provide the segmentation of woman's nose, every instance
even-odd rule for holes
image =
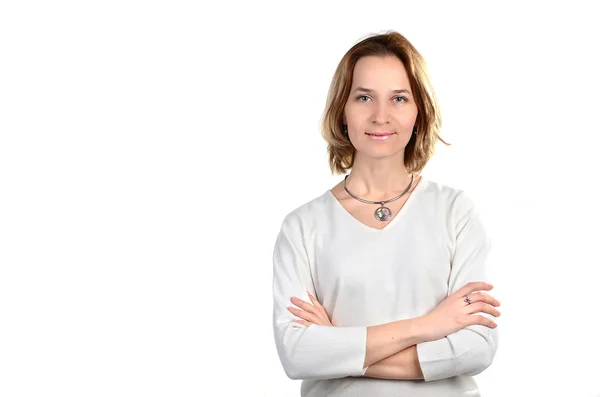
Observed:
[[[389,110],[386,105],[387,104],[381,103],[376,105],[375,104],[372,115],[372,120],[374,123],[383,124],[387,123],[389,120]]]

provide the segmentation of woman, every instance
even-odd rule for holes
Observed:
[[[439,136],[441,118],[422,56],[401,34],[393,32],[366,38],[351,48],[341,60],[332,81],[323,120],[323,135],[327,142],[332,173],[350,173],[332,189],[290,212],[284,219],[275,244],[273,260],[274,331],[277,350],[285,372],[291,379],[302,379],[301,396],[479,396],[479,391],[473,377],[491,364],[497,348],[498,332],[493,318],[501,314],[496,308],[500,303],[487,292],[493,288],[486,281],[486,262],[490,248],[490,239],[471,200],[463,191],[429,180],[419,173],[432,155]]]

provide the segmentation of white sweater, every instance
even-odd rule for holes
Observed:
[[[449,295],[471,281],[489,281],[486,272],[490,239],[470,198],[463,191],[429,180],[423,177],[397,215],[381,230],[369,227],[355,219],[329,191],[297,208],[285,216],[275,243],[273,258],[273,324],[276,347],[285,372],[291,379],[303,379],[300,395],[308,397],[337,396],[408,396],[479,396],[478,387],[472,376],[481,372],[492,363],[498,343],[498,330],[475,324],[438,340],[417,344],[417,354],[425,380],[390,380],[364,377],[367,327],[426,315]],[[287,311],[292,295],[310,303],[306,290],[310,291],[326,309],[335,327],[312,325],[307,327],[291,321],[299,318]]]

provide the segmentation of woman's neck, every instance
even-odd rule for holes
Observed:
[[[403,192],[411,182],[411,175],[407,170],[403,163],[399,163],[397,159],[385,158],[368,161],[370,162],[360,161],[354,163],[351,172],[346,181],[346,187],[353,194],[368,200],[370,196],[374,200],[384,199],[390,196],[399,194]]]

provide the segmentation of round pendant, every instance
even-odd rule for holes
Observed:
[[[376,209],[375,214],[376,219],[380,221],[387,221],[391,218],[392,214],[391,210],[388,208],[383,206]]]

